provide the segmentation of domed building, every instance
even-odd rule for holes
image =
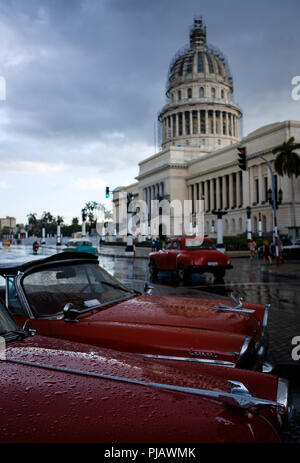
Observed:
[[[169,70],[166,93],[168,101],[159,115],[159,119],[162,123],[162,148],[180,145],[197,147],[201,153],[210,152],[238,141],[239,137],[239,120],[243,114],[233,99],[233,80],[226,61],[221,52],[214,48],[207,45],[206,36],[206,27],[201,19],[195,19],[190,34],[190,46],[176,53]]]
[[[190,44],[176,54],[170,64],[166,89],[167,103],[158,114],[161,125],[161,149],[140,162],[137,182],[129,186],[115,188],[113,197],[117,238],[119,233],[119,221],[121,206],[120,197],[130,193],[134,199],[143,200],[147,205],[149,226],[153,207],[153,200],[179,201],[184,207],[184,201],[189,200],[191,205],[190,222],[190,232],[197,233],[195,218],[201,199],[204,203],[205,221],[204,232],[212,237],[216,237],[216,228],[217,216],[222,216],[224,236],[244,236],[248,231],[250,213],[252,232],[256,235],[261,229],[262,235],[271,237],[273,228],[273,212],[268,200],[268,190],[272,184],[270,172],[262,159],[254,156],[263,154],[274,170],[274,157],[272,150],[291,137],[300,143],[300,121],[288,121],[276,122],[259,128],[243,138],[240,129],[242,111],[233,99],[233,80],[226,60],[220,51],[206,43],[206,27],[202,18],[195,19],[190,32]],[[283,198],[278,211],[279,232],[288,234],[288,228],[293,222],[291,181],[287,176],[281,177],[275,175],[275,183],[277,191],[281,190]],[[157,222],[152,229],[140,231],[139,239],[143,240],[146,236],[163,234],[172,235],[175,228],[165,231]],[[247,149],[248,167],[245,172],[238,167],[238,148],[242,146]],[[297,225],[300,229],[300,177],[295,180]],[[176,215],[171,207],[171,221],[183,221],[183,214]]]

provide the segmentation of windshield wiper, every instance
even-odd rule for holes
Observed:
[[[117,289],[121,290],[125,292],[132,293],[130,292],[133,292],[128,289],[118,285],[119,284],[116,284],[104,281],[101,281],[101,284],[105,284],[106,285],[114,288]]]
[[[22,339],[26,338],[28,335],[24,330],[20,329],[15,329],[17,330],[11,330],[1,335],[5,338],[7,337],[9,338],[11,334],[12,334],[16,335]]]

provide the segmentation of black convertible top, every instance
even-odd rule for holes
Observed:
[[[43,258],[29,261],[9,262],[4,263],[0,263],[0,275],[16,275],[19,271],[23,272],[27,270],[38,266],[42,264],[52,263],[56,262],[61,263],[62,261],[66,262],[70,262],[79,263],[83,261],[88,261],[94,263],[98,263],[98,257],[90,253],[80,252],[62,252]]]

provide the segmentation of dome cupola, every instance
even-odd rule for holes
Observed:
[[[237,104],[232,100],[233,92],[233,82],[226,59],[220,51],[207,44],[206,33],[206,27],[201,16],[195,20],[190,32],[190,44],[177,52],[170,64],[168,75],[166,93],[168,101],[159,115],[159,119],[162,123],[162,144],[163,148],[170,145],[199,147],[203,153],[213,151],[227,145],[238,141],[238,121],[242,114]]]

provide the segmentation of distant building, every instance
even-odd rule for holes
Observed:
[[[16,227],[16,219],[13,217],[8,217],[8,216],[5,218],[0,218],[0,230],[6,229],[10,231],[13,231]]]
[[[271,177],[266,165],[261,159],[249,160],[248,171],[241,171],[238,166],[237,146],[245,146],[249,155],[264,154],[274,168],[273,148],[293,137],[300,143],[300,121],[282,121],[261,127],[241,139],[240,134],[241,108],[233,101],[233,80],[227,63],[221,52],[206,43],[206,27],[201,19],[195,19],[190,32],[190,45],[176,54],[170,65],[166,90],[167,102],[159,114],[162,140],[161,151],[139,162],[139,174],[135,183],[126,187],[118,187],[114,192],[114,202],[118,209],[117,193],[124,192],[132,193],[135,199],[142,199],[147,201],[149,211],[151,200],[161,198],[169,199],[192,200],[194,215],[196,211],[196,200],[204,199],[205,207],[205,233],[216,237],[216,215],[212,213],[219,210],[226,212],[223,218],[223,234],[234,236],[246,233],[247,215],[247,207],[251,206],[252,231],[257,233],[259,216],[261,219],[263,233],[272,233],[272,209],[267,199],[268,191],[271,186]],[[288,227],[293,225],[292,214],[292,198],[291,183],[287,176],[281,177],[275,175],[276,188],[282,190],[283,199],[278,211],[279,229],[281,233],[288,233]],[[295,183],[297,226],[300,226],[300,178],[296,178]]]

